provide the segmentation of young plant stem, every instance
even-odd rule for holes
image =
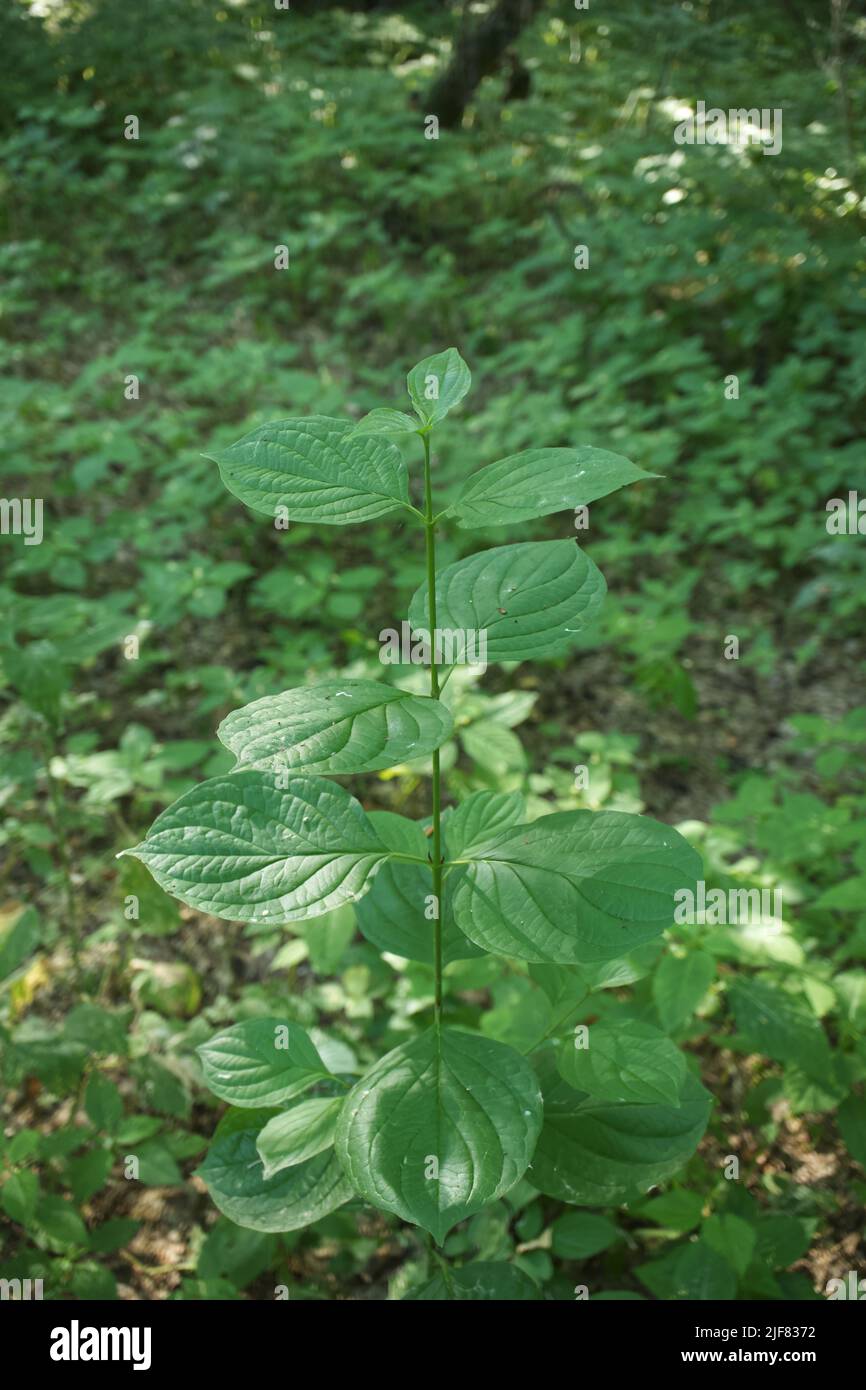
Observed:
[[[442,992],[442,852],[441,829],[441,775],[439,750],[432,753],[432,856],[431,860],[435,914],[434,919],[434,1010],[437,1027],[441,1018]],[[424,456],[425,524],[428,606],[430,632],[430,690],[432,698],[438,698],[440,692],[438,668],[436,658],[436,636],[437,622],[435,578],[436,572],[435,532],[437,518],[433,510],[430,452],[430,431],[423,433]]]

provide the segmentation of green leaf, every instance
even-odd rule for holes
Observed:
[[[591,560],[569,539],[540,542],[530,542],[489,549],[458,561],[436,575],[437,630],[464,634],[485,634],[487,661],[509,661],[558,656],[570,650],[581,633],[598,615],[606,589],[603,577]],[[430,632],[427,585],[422,585],[413,598],[408,612],[412,630]]]
[[[443,822],[449,857],[454,858],[464,855],[475,846],[486,842],[502,831],[523,821],[525,813],[525,799],[520,792],[504,793],[482,790],[471,794],[454,809],[448,812]]]
[[[737,1289],[736,1274],[724,1258],[707,1242],[698,1239],[657,1260],[639,1267],[636,1272],[643,1282],[657,1297],[667,1300],[710,1301],[720,1300],[729,1301],[735,1298]]]
[[[768,981],[740,978],[729,988],[729,996],[737,1028],[743,1043],[755,1052],[781,1062],[791,1062],[802,1068],[807,1075],[820,1080],[832,1071],[832,1058],[826,1035],[811,1009],[802,998],[792,995]]]
[[[88,1248],[88,1235],[82,1219],[71,1203],[59,1195],[50,1194],[43,1197],[38,1205],[33,1223],[44,1236],[52,1248],[64,1251],[71,1247]]]
[[[113,1164],[112,1154],[108,1149],[94,1148],[79,1157],[70,1159],[66,1165],[65,1172],[70,1190],[76,1202],[81,1205],[103,1187],[107,1181]]]
[[[518,1181],[530,1162],[542,1119],[540,1094],[532,1070],[524,1058],[507,1046],[473,1034],[432,1028],[381,1058],[348,1095],[337,1126],[337,1152],[353,1185],[365,1200],[431,1232],[440,1245],[454,1224],[498,1198]]]
[[[634,1019],[620,1018],[590,1024],[587,1035],[588,1047],[577,1048],[568,1039],[558,1050],[558,1069],[565,1080],[576,1089],[587,1093],[595,1099],[616,1102],[678,1104],[687,1073],[686,1057],[666,1035],[650,1025]]]
[[[583,1260],[608,1248],[622,1237],[619,1229],[605,1217],[590,1213],[578,1212],[567,1212],[554,1222],[552,1228],[552,1249],[554,1254],[560,1258],[572,1260]]]
[[[309,957],[312,968],[318,975],[331,975],[335,973],[356,931],[355,909],[352,904],[345,904],[332,912],[304,922],[297,928],[309,950]],[[374,887],[379,875],[389,866],[385,865],[374,880]]]
[[[533,1159],[531,1181],[542,1193],[578,1206],[607,1206],[626,1203],[672,1176],[692,1156],[707,1125],[712,1099],[696,1079],[689,1073],[679,1107],[599,1102],[575,1092],[556,1072],[555,1050],[547,1048],[536,1057],[544,1095],[544,1124]]]
[[[696,1007],[700,1004],[715,976],[715,963],[712,956],[702,951],[690,951],[684,958],[668,954],[662,959],[653,979],[652,988],[653,998],[663,1027],[669,1032],[675,1032],[692,1017]]]
[[[518,522],[587,504],[637,480],[658,475],[648,473],[622,456],[600,449],[584,446],[573,448],[550,448],[530,449],[490,464],[468,479],[451,509],[463,528],[496,526]]]
[[[51,1246],[57,1250],[63,1250],[74,1245],[84,1250],[88,1244],[88,1233],[82,1220],[70,1202],[52,1193],[42,1198],[36,1211],[35,1224],[44,1235]]]
[[[196,1265],[196,1273],[200,1278],[213,1280],[225,1275],[238,1288],[243,1288],[270,1266],[278,1249],[274,1236],[270,1233],[255,1232],[239,1227],[221,1216],[203,1241]]]
[[[287,1167],[294,1166],[334,1146],[337,1120],[344,1098],[342,1095],[336,1097],[316,1098],[305,1100],[270,1120],[258,1135],[257,1147],[264,1166],[264,1174],[267,1178]]]
[[[641,1203],[633,1208],[637,1215],[662,1227],[681,1233],[687,1232],[697,1226],[702,1218],[704,1199],[700,1194],[681,1188],[675,1188],[660,1196]]]
[[[81,1003],[76,1005],[66,1017],[64,1023],[64,1035],[70,1042],[84,1044],[91,1054],[127,1053],[129,1044],[129,1027],[132,1011],[127,1009],[115,1011],[89,1003]]]
[[[318,777],[289,777],[284,790],[277,787],[273,775],[249,768],[209,780],[191,789],[157,818],[141,844],[127,851],[145,863],[159,884],[186,904],[219,917],[268,926],[319,915],[362,895],[372,871],[388,856],[359,803],[340,786]]]
[[[417,433],[419,429],[418,420],[401,411],[387,408],[377,408],[365,415],[350,431],[350,438],[366,435],[399,435],[411,432]]]
[[[285,1232],[301,1229],[334,1211],[352,1196],[352,1191],[332,1150],[326,1150],[267,1179],[256,1147],[257,1135],[270,1115],[259,1112],[246,1112],[219,1129],[198,1174],[207,1184],[212,1199],[222,1214],[242,1227],[265,1232]]]
[[[26,1226],[32,1222],[40,1196],[39,1184],[37,1175],[28,1169],[13,1173],[5,1180],[0,1191],[0,1204],[8,1217],[21,1225]]]
[[[38,915],[33,907],[20,908],[16,906],[10,911],[0,911],[0,981],[16,970],[36,948],[41,940],[42,930]]]
[[[477,1261],[449,1271],[448,1279],[440,1272],[422,1286],[407,1293],[402,1301],[538,1301],[541,1297],[538,1287],[529,1276],[512,1263]]]
[[[477,763],[480,768],[498,778],[503,777],[511,771],[525,768],[526,758],[520,739],[510,730],[491,720],[478,720],[461,729],[460,740],[467,756]]]
[[[237,1107],[262,1107],[279,1105],[310,1088],[315,1082],[331,1075],[305,1030],[297,1023],[271,1018],[256,1018],[239,1023],[216,1035],[198,1048],[206,1084],[215,1095]]]
[[[544,963],[581,963],[617,958],[661,933],[672,921],[676,890],[694,885],[701,866],[699,856],[673,828],[649,819],[620,812],[578,811],[548,815],[531,824],[509,828],[485,844],[471,847],[452,897],[457,925],[474,942],[489,952]]]
[[[717,1254],[721,1255],[741,1278],[749,1267],[755,1249],[757,1236],[754,1226],[735,1213],[713,1213],[704,1222],[701,1229],[701,1237]]]
[[[150,1186],[174,1186],[182,1184],[183,1176],[167,1143],[163,1138],[157,1138],[140,1145],[135,1152],[139,1162],[139,1181]]]
[[[349,422],[312,415],[306,418],[280,420],[258,427],[229,448],[206,455],[218,464],[225,487],[251,508],[275,518],[282,506],[291,520],[342,525],[373,519],[408,505],[407,469],[396,447],[379,436],[354,437]]]
[[[430,965],[434,962],[434,926],[431,873],[427,865],[389,861],[376,874],[371,890],[355,905],[355,914],[359,928],[367,940],[378,950]],[[429,858],[430,842],[419,824],[389,812],[371,812],[370,820],[383,843],[393,852]],[[442,918],[442,945],[443,963],[477,957],[484,952],[468,940],[455,924],[451,902],[450,880],[446,877],[443,887]]]
[[[110,1254],[127,1245],[139,1230],[140,1222],[127,1218],[115,1218],[104,1222],[89,1233],[89,1248],[91,1253]]]
[[[453,720],[447,707],[434,698],[419,696],[370,680],[333,680],[260,699],[227,716],[218,729],[219,739],[235,754],[239,767],[255,767],[262,770],[342,775],[385,769],[438,749],[452,732]]]
[[[809,1250],[816,1223],[815,1219],[803,1220],[780,1213],[763,1216],[756,1222],[756,1261],[771,1269],[787,1268]]]
[[[821,910],[862,911],[866,905],[866,874],[862,874],[833,885],[822,893],[814,903],[814,907]]]
[[[423,360],[410,371],[407,377],[407,384],[409,395],[418,416],[425,425],[433,423],[445,417],[452,408],[460,402],[470,389],[471,375],[468,367],[455,348],[450,348]]]

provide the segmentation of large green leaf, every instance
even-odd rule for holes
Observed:
[[[408,391],[417,414],[424,424],[430,424],[442,419],[467,393],[471,385],[471,375],[468,367],[455,348],[451,348],[423,360],[410,370],[407,378]]]
[[[265,1232],[283,1232],[301,1229],[329,1214],[354,1195],[341,1167],[331,1149],[267,1178],[257,1148],[257,1136],[272,1115],[270,1111],[257,1112],[247,1111],[239,1119],[230,1113],[231,1124],[221,1124],[198,1174],[206,1182],[212,1199],[219,1210],[237,1225]]]
[[[623,457],[605,450],[584,446],[575,448],[550,448],[530,449],[488,465],[467,480],[450,511],[458,517],[460,527],[482,527],[509,524],[589,503],[639,479],[653,476]]]
[[[267,926],[319,915],[362,895],[372,872],[388,855],[359,803],[337,784],[318,777],[289,777],[285,788],[276,788],[274,776],[254,768],[214,778],[194,787],[158,817],[140,845],[126,851],[145,863],[161,887],[191,906],[215,916]]]
[[[397,448],[380,435],[354,435],[349,422],[317,416],[279,420],[259,427],[228,448],[206,455],[217,463],[225,486],[251,508],[274,517],[282,506],[291,520],[342,525],[372,519],[409,505],[406,467]]]
[[[436,575],[437,630],[450,632],[486,634],[486,660],[509,661],[561,655],[572,647],[580,633],[595,619],[607,590],[602,574],[571,539],[523,543],[490,549],[457,561]],[[430,631],[427,586],[422,585],[410,604],[409,617],[412,629]]]
[[[579,963],[616,959],[661,933],[672,921],[676,891],[694,885],[701,866],[699,856],[673,828],[647,818],[623,813],[582,811],[551,814],[529,825],[509,828],[485,844],[468,849],[453,892],[455,922],[470,939],[490,952],[542,963]]]
[[[555,1050],[547,1048],[536,1059],[543,1089],[545,1121],[529,1175],[534,1186],[549,1196],[579,1206],[608,1206],[628,1202],[673,1175],[693,1154],[707,1125],[712,1099],[696,1079],[689,1074],[679,1107],[598,1102],[576,1091],[556,1071]]]
[[[228,715],[218,729],[218,737],[235,754],[239,766],[253,766],[263,770],[342,775],[385,769],[432,752],[447,739],[454,725],[448,707],[431,697],[417,696],[371,680],[331,680],[258,700]]]
[[[285,1168],[295,1166],[324,1151],[333,1147],[338,1116],[343,1103],[343,1096],[330,1097],[317,1097],[301,1101],[284,1112],[270,1119],[258,1135],[257,1148],[263,1163],[265,1177],[269,1177]]]
[[[558,1069],[568,1084],[598,1100],[639,1103],[658,1103],[676,1106],[687,1076],[686,1057],[666,1035],[650,1025],[632,1018],[613,1018],[591,1024],[586,1035],[587,1046],[578,1047],[568,1038],[558,1050]]]
[[[379,950],[431,965],[434,960],[434,918],[432,914],[432,876],[429,866],[392,860],[383,865],[375,877],[370,891],[356,904],[355,913],[359,927],[365,938]],[[383,843],[395,853],[413,854],[421,858],[429,858],[430,843],[420,825],[389,812],[371,812],[370,819]],[[443,888],[441,911],[443,963],[480,956],[484,952],[467,939],[455,924],[451,902],[450,881],[446,878]]]
[[[354,1187],[366,1200],[430,1231],[439,1243],[456,1223],[499,1197],[518,1181],[530,1161],[541,1123],[541,1098],[531,1066],[511,1048],[477,1035],[434,1027],[383,1057],[349,1093],[338,1123],[337,1152]]]
[[[296,1023],[272,1018],[255,1018],[237,1024],[219,1033],[198,1048],[206,1084],[215,1095],[236,1107],[261,1107],[279,1105],[307,1090],[330,1073],[304,1028]]]

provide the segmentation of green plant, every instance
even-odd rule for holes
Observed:
[[[449,508],[435,511],[429,445],[433,428],[469,391],[470,372],[454,348],[421,361],[407,376],[415,416],[377,409],[356,425],[317,416],[266,424],[214,456],[227,487],[248,505],[273,517],[340,525],[400,512],[424,526],[427,578],[409,607],[414,653],[429,669],[429,697],[368,680],[333,680],[257,700],[223,720],[218,736],[238,759],[234,771],[196,786],[158,817],[144,841],[132,850],[165,889],[197,909],[262,928],[326,914],[368,892],[375,874],[403,892],[406,937],[427,933],[436,982],[430,1024],[378,1060],[358,1081],[330,1069],[304,1030],[292,1020],[260,1017],[238,1023],[200,1048],[205,1079],[215,1095],[231,1104],[201,1171],[221,1212],[237,1223],[265,1231],[296,1230],[355,1196],[428,1230],[439,1245],[454,1225],[514,1188],[535,1156],[533,1180],[543,1191],[583,1205],[625,1200],[675,1171],[694,1148],[707,1122],[709,1099],[668,1037],[646,1022],[583,1024],[568,1043],[569,1025],[594,985],[618,976],[612,965],[656,939],[670,922],[675,892],[696,881],[701,861],[669,826],[619,812],[561,811],[524,824],[521,797],[480,790],[443,814],[439,751],[452,732],[452,718],[439,697],[461,654],[482,643],[492,663],[562,655],[597,613],[606,587],[600,572],[572,540],[521,542],[470,555],[436,572],[436,531],[446,514],[463,527],[515,523],[585,504],[649,475],[621,456],[592,448],[530,449],[479,470]],[[442,965],[485,952],[526,961],[557,1000],[554,1037],[530,1060],[500,1041],[448,1024]],[[368,814],[333,778],[378,770],[424,754],[431,758],[432,803],[429,829],[388,811]],[[406,464],[389,436],[417,434],[423,443],[423,509],[411,502]],[[541,1084],[547,1088],[549,1111],[545,1130]]]

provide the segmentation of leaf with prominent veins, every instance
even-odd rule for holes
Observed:
[[[300,1025],[292,1021],[259,1017],[238,1023],[219,1033],[197,1049],[202,1065],[205,1082],[216,1096],[232,1105],[242,1108],[280,1105],[302,1093],[330,1074],[308,1034]]]
[[[352,1186],[368,1201],[430,1231],[440,1245],[455,1223],[497,1199],[521,1178],[531,1158],[542,1120],[540,1092],[530,1064],[512,1048],[479,1035],[434,1027],[382,1057],[346,1097],[337,1128],[337,1152]]]
[[[527,825],[513,827],[467,851],[453,897],[455,920],[466,936],[487,951],[541,963],[579,963],[614,959],[659,935],[673,920],[676,890],[694,887],[701,865],[700,857],[674,829],[645,817],[623,813],[582,811],[551,814]]]
[[[333,1147],[337,1120],[345,1097],[341,1096],[304,1099],[270,1120],[258,1135],[257,1148],[264,1166],[264,1176],[268,1178],[288,1167],[293,1167]]]
[[[632,482],[658,475],[648,473],[624,457],[605,450],[583,446],[574,448],[552,448],[530,449],[488,465],[468,479],[450,510],[463,528],[495,526],[518,522],[587,504]]]
[[[312,416],[303,418],[279,420],[259,427],[228,448],[205,455],[217,463],[225,486],[251,508],[273,517],[282,506],[290,519],[341,525],[377,518],[401,507],[409,508],[407,469],[397,448],[380,435],[355,435],[348,421]]]
[[[574,645],[580,633],[596,618],[607,588],[599,570],[572,540],[556,540],[545,542],[530,542],[494,548],[463,558],[436,574],[436,628],[441,633],[483,634],[487,648],[482,654],[489,661],[507,661],[562,655]],[[430,628],[427,586],[423,585],[412,598],[408,618],[414,630]]]
[[[471,376],[468,366],[455,348],[449,348],[418,363],[407,375],[407,388],[415,410],[424,425],[432,424],[442,419],[467,393],[471,384]]]
[[[354,1194],[332,1149],[327,1150],[265,1178],[263,1162],[257,1150],[257,1138],[273,1111],[229,1112],[217,1129],[213,1142],[197,1173],[206,1183],[215,1206],[231,1221],[245,1228],[268,1232],[282,1232],[300,1229],[322,1218],[350,1199]]]
[[[560,1074],[570,1085],[597,1100],[640,1103],[659,1103],[677,1107],[687,1076],[686,1057],[663,1032],[639,1020],[628,1018],[612,1018],[593,1023],[588,1028],[584,1047],[569,1039],[558,1049],[558,1067]]]
[[[574,1205],[605,1206],[630,1202],[676,1172],[693,1154],[707,1125],[713,1101],[696,1077],[688,1073],[678,1106],[655,1104],[623,1104],[597,1100],[576,1091],[556,1072],[556,1050],[547,1046],[534,1056],[544,1095],[544,1124],[533,1160],[531,1181],[543,1193]]]
[[[266,770],[341,775],[385,769],[434,751],[449,737],[454,723],[447,706],[430,697],[413,695],[372,680],[333,680],[260,699],[228,715],[218,729],[218,737],[236,755],[238,765]]]
[[[359,803],[339,785],[318,777],[287,777],[285,789],[277,786],[273,775],[252,768],[213,778],[191,789],[157,818],[142,844],[124,852],[142,860],[162,887],[194,908],[226,919],[268,926],[320,915],[363,895],[372,873],[389,855]]]

